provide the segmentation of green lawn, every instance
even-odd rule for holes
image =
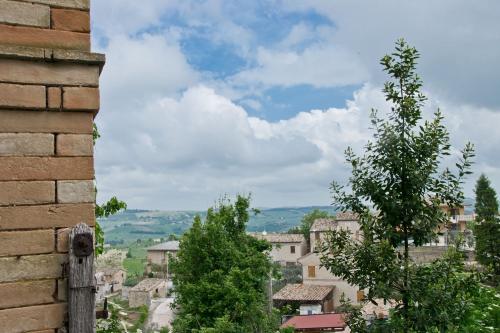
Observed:
[[[128,276],[134,276],[132,275],[142,276],[144,272],[146,261],[145,259],[135,258],[127,258],[123,260],[123,265],[126,271]]]

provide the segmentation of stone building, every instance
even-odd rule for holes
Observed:
[[[146,249],[147,251],[147,260],[149,264],[164,265],[168,263],[168,256],[175,257],[179,249],[179,241],[170,241],[152,246]]]
[[[95,273],[96,285],[96,301],[98,302],[103,300],[106,296],[111,294],[122,290],[126,277],[126,271],[120,268],[110,268],[106,269],[100,270]]]
[[[277,262],[283,265],[290,264],[296,264],[298,259],[306,253],[307,249],[307,244],[303,234],[271,233],[251,233],[250,235],[259,239],[265,240],[272,244],[272,249],[269,254],[273,262]]]
[[[99,110],[99,77],[104,61],[104,56],[90,52],[90,0],[0,0],[0,7],[0,324],[0,333],[44,332],[52,333],[66,326],[67,310],[67,288],[68,236],[69,228],[81,222],[95,226],[94,205],[93,120]]]
[[[311,251],[297,260],[302,265],[303,273],[303,284],[310,285],[335,286],[333,297],[333,307],[339,306],[342,295],[346,298],[350,299],[353,304],[358,304],[364,299],[364,292],[355,286],[351,285],[341,278],[333,275],[325,268],[321,267],[320,256],[318,249],[319,244],[325,241],[327,232],[333,230],[340,229],[349,230],[353,239],[361,241],[362,237],[357,215],[349,212],[343,213],[338,212],[335,218],[319,219],[315,220],[311,228],[310,241]]]
[[[130,290],[128,295],[129,301],[129,306],[133,308],[145,305],[149,307],[152,299],[162,297],[166,297],[167,289],[167,281],[163,279],[149,278],[142,281],[132,288]]]
[[[333,311],[333,300],[334,286],[324,286],[300,284],[288,284],[278,292],[273,295],[273,302],[276,306],[280,307],[287,304],[294,305],[299,305],[300,315],[317,314]]]

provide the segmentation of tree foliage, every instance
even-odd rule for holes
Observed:
[[[474,231],[476,242],[476,259],[491,273],[487,281],[497,286],[500,282],[500,247],[498,244],[500,237],[500,222],[498,218],[498,211],[499,207],[496,192],[492,187],[488,178],[482,174],[477,181],[475,189],[476,199],[475,204],[476,222],[474,227]]]
[[[437,109],[432,120],[423,121],[421,111],[427,98],[421,92],[422,82],[416,72],[416,66],[419,55],[416,49],[410,46],[403,40],[398,40],[393,54],[382,57],[381,64],[390,77],[383,89],[387,100],[392,106],[387,115],[379,116],[376,110],[372,110],[371,121],[374,131],[374,140],[367,143],[363,156],[357,156],[350,147],[346,151],[346,160],[353,170],[346,187],[333,182],[331,186],[334,203],[343,211],[352,211],[358,214],[363,241],[355,241],[347,230],[332,231],[322,249],[322,264],[335,275],[340,276],[352,284],[368,290],[367,299],[373,302],[375,298],[395,301],[399,304],[394,313],[394,319],[400,319],[400,332],[429,332],[419,326],[428,323],[421,307],[425,307],[436,316],[440,316],[444,310],[439,304],[419,304],[416,298],[419,279],[423,279],[422,272],[409,258],[409,246],[419,246],[434,240],[438,226],[448,223],[448,218],[440,208],[443,204],[453,207],[459,206],[463,200],[461,186],[465,177],[469,172],[474,148],[468,143],[462,152],[462,158],[456,163],[457,173],[440,166],[443,158],[450,155],[449,135],[443,123],[443,116]],[[454,319],[447,317],[448,323]]]
[[[477,181],[475,189],[475,193],[476,197],[475,202],[475,212],[478,222],[485,221],[492,221],[496,219],[498,215],[499,211],[499,207],[498,202],[496,191],[491,187],[490,180],[482,173]]]
[[[309,247],[310,235],[310,230],[315,220],[321,218],[328,218],[333,217],[328,212],[322,211],[318,209],[315,209],[310,212],[304,215],[302,218],[299,226],[289,230],[288,233],[302,233],[304,236]]]
[[[174,332],[184,333],[189,332],[225,332],[230,333],[249,332],[272,332],[276,325],[275,318],[267,312],[266,287],[273,266],[266,253],[272,248],[268,242],[256,239],[246,234],[245,227],[249,219],[249,198],[238,196],[234,204],[227,200],[221,200],[217,207],[208,210],[205,222],[200,217],[196,217],[191,228],[180,239],[180,249],[171,266],[173,275],[178,313],[174,323]]]

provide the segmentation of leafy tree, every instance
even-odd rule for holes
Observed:
[[[104,247],[104,232],[97,220],[98,218],[107,217],[127,208],[126,203],[117,199],[116,197],[113,197],[105,203],[101,205],[95,203],[95,215],[96,219],[95,228],[95,255],[97,256],[103,253]],[[93,144],[95,144],[97,140],[100,136],[97,126],[93,123]],[[95,190],[97,197],[97,186]]]
[[[332,231],[322,249],[322,264],[334,274],[361,288],[368,290],[367,300],[372,301],[377,298],[396,301],[399,305],[393,313],[394,322],[400,321],[397,332],[431,332],[434,327],[433,316],[439,316],[448,324],[455,319],[441,315],[446,310],[436,303],[420,304],[416,296],[421,290],[417,282],[421,275],[418,267],[413,264],[409,255],[410,245],[419,246],[434,240],[438,226],[447,223],[448,219],[439,207],[444,204],[452,207],[458,207],[463,200],[462,183],[469,170],[473,153],[473,146],[468,143],[462,153],[462,157],[456,165],[458,170],[457,175],[448,168],[440,169],[441,159],[450,154],[449,134],[442,123],[443,117],[438,109],[432,120],[422,121],[422,108],[427,98],[421,93],[422,82],[415,70],[419,53],[402,39],[397,41],[394,53],[384,56],[380,63],[391,78],[384,86],[385,99],[393,105],[385,117],[379,116],[376,110],[372,110],[371,121],[374,131],[374,140],[368,143],[362,156],[356,156],[351,148],[346,149],[346,158],[353,170],[346,187],[334,182],[331,186],[334,203],[343,211],[352,211],[358,214],[363,241],[355,241],[347,230]],[[422,307],[429,307],[429,312],[421,312]],[[448,274],[446,265],[442,274]],[[429,322],[429,329],[423,328]],[[361,328],[353,330],[364,332]]]
[[[490,180],[482,173],[477,181],[475,189],[476,200],[475,201],[475,212],[477,217],[477,221],[480,222],[484,220],[487,221],[492,221],[496,219],[498,215],[499,208],[496,191],[491,187]]]
[[[491,186],[489,179],[482,173],[476,184],[475,192],[476,196],[475,208],[476,216],[476,222],[474,227],[474,231],[476,242],[476,259],[492,273],[487,279],[489,283],[496,285],[500,282],[500,246],[497,245],[500,238],[500,222],[498,218],[498,209],[499,209],[496,192]]]
[[[178,313],[174,323],[174,332],[225,332],[230,333],[249,332],[272,332],[276,330],[275,318],[267,312],[266,288],[272,267],[272,263],[265,252],[272,248],[268,242],[246,235],[245,228],[249,218],[249,198],[238,196],[234,204],[227,200],[222,200],[217,207],[208,209],[205,222],[198,215],[194,220],[192,227],[180,239],[180,249],[177,256],[172,262],[172,269]]]

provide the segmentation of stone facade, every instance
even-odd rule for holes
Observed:
[[[152,299],[159,297],[166,297],[167,291],[167,281],[163,279],[150,278],[141,281],[141,282],[129,290],[128,299],[129,297],[129,307],[134,308],[139,307],[143,305],[150,306]]]
[[[68,231],[80,221],[94,227],[94,170],[92,140],[93,120],[99,109],[99,77],[104,61],[104,55],[90,53],[90,0],[0,0],[0,324],[0,333],[14,333],[33,332],[56,333],[67,325],[67,271]]]

